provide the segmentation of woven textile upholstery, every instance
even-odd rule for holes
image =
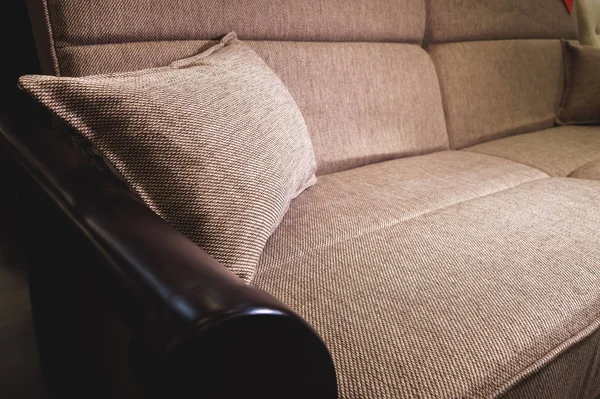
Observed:
[[[341,399],[425,397],[446,398],[487,398],[506,393],[529,380],[528,397],[553,397],[553,386],[558,383],[572,386],[571,397],[593,398],[600,393],[600,386],[592,378],[600,373],[599,366],[589,352],[581,353],[573,368],[559,366],[577,344],[593,334],[600,324],[600,219],[599,182],[570,179],[540,179],[372,228],[356,229],[351,237],[344,234],[343,224],[361,224],[361,213],[343,211],[351,206],[375,212],[379,208],[381,218],[387,219],[387,209],[373,207],[368,182],[374,171],[346,190],[355,196],[345,202],[322,203],[322,213],[315,216],[314,191],[323,190],[336,175],[326,176],[315,186],[301,195],[267,245],[253,284],[276,295],[307,319],[322,335],[331,351],[338,371]],[[533,381],[538,374],[547,380],[544,367],[558,367],[561,379],[548,386],[541,387]],[[319,246],[304,246],[306,225],[312,226],[311,241],[325,243]],[[576,396],[586,388],[577,386],[577,382],[590,383],[588,396]],[[398,203],[406,202],[408,198],[392,193]],[[431,195],[445,196],[432,185]],[[598,346],[591,343],[591,353],[597,352]],[[296,219],[291,223],[285,222],[288,217]],[[591,376],[582,380],[581,373]]]
[[[281,78],[298,104],[306,121],[312,139],[320,174],[331,173],[383,160],[432,152],[448,148],[447,134],[436,71],[428,54],[420,46],[394,43],[323,43],[276,41],[251,41],[245,43],[252,47]],[[190,41],[186,42],[156,42],[115,44],[66,48],[63,53],[63,69],[76,76],[82,76],[99,73],[135,70],[139,67],[153,67],[168,64],[177,59],[190,56],[211,46],[214,42]]]
[[[585,46],[569,42],[564,42],[565,66],[565,80],[566,84],[565,91],[557,117],[557,123],[564,125],[567,124],[591,124],[600,123],[600,48]]]
[[[166,2],[162,0],[127,1],[117,0],[105,0],[94,2],[83,0],[43,0],[47,5],[54,38],[58,47],[63,46],[165,40],[215,39],[233,30],[246,40],[323,41],[342,41],[421,42],[425,26],[425,1],[403,0],[304,0],[298,3],[284,0],[178,0]],[[31,0],[40,4],[41,0]]]
[[[529,181],[548,177],[545,173],[517,163],[494,157],[460,151],[446,151],[431,154],[384,162],[320,177],[319,183],[309,189],[295,200],[282,222],[277,235],[271,239],[270,247],[286,249],[281,251],[270,250],[265,253],[262,261],[275,263],[287,261],[285,257],[293,254],[309,252],[337,241],[347,239],[447,206],[469,199],[489,194]],[[288,252],[287,247],[295,249]]]
[[[498,41],[465,42],[434,45],[428,48],[438,71],[451,147],[457,149],[483,142],[520,133],[525,133],[552,127],[563,92],[564,86],[561,43],[557,40],[506,40]]]
[[[426,0],[427,8],[427,24],[425,40],[429,43],[437,43],[463,41],[489,40],[526,39],[559,39],[563,38],[576,39],[578,34],[577,18],[575,14],[569,15],[563,0],[480,0],[476,1],[466,0]]]
[[[589,163],[581,167],[572,173],[569,177],[585,179],[596,180],[600,181],[600,150],[598,155],[599,155],[597,160]]]
[[[286,211],[290,201],[314,181],[316,165],[305,123],[294,101],[281,81],[264,63],[257,54],[230,34],[219,44],[195,57],[176,62],[167,67],[129,73],[81,78],[59,78],[48,76],[27,76],[20,79],[21,87],[86,137],[106,155],[148,206],[246,281],[251,279],[259,256],[267,239]]]
[[[600,158],[600,126],[562,126],[527,134],[520,135],[477,145],[464,150],[508,159],[525,164],[543,171],[554,177],[567,177],[576,170],[590,162]]]
[[[36,36],[41,53],[54,54],[45,58],[46,73],[64,76],[79,76],[130,71],[167,65],[176,60],[196,54],[213,45],[210,41],[231,30],[236,30],[242,39],[256,51],[285,83],[304,116],[313,142],[319,174],[326,174],[384,160],[433,152],[449,148],[436,70],[429,56],[417,45],[405,43],[421,43],[425,27],[425,1],[401,0],[309,0],[301,1],[177,0],[176,4],[155,0],[103,0],[92,4],[82,0],[48,0],[44,10],[45,0],[29,0],[34,26],[49,24],[48,29]]]

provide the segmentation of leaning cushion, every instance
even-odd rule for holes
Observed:
[[[589,124],[600,123],[600,49],[589,46],[583,46],[569,42],[564,42],[565,70],[565,80],[566,86],[565,91],[557,117],[557,123],[564,125],[571,124]]]
[[[217,45],[194,57],[175,62],[169,66],[136,72],[80,78],[60,78],[48,76],[25,76],[20,79],[20,86],[101,150],[148,206],[246,281],[250,281],[264,244],[285,213],[291,200],[315,181],[316,162],[304,120],[293,99],[281,81],[251,49],[230,33]]]

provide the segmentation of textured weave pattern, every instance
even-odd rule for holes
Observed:
[[[340,240],[349,239],[452,204],[485,195],[533,180],[548,177],[542,172],[504,159],[459,151],[447,151],[432,154],[384,162],[320,177],[319,184],[312,187],[294,201],[279,228],[279,234],[272,238],[269,246],[285,249],[281,251],[267,251],[262,260],[276,263],[282,262],[292,254],[305,253]],[[318,233],[314,232],[318,225]]]
[[[425,0],[311,0],[294,1],[284,0],[127,0],[103,0],[99,1],[79,0],[31,0],[48,2],[48,9],[58,47],[73,45],[165,40],[216,39],[234,29],[244,40],[333,41],[380,41],[421,42],[425,27]]]
[[[429,51],[437,68],[442,94],[451,148],[458,149],[481,142],[521,133],[525,133],[552,127],[564,88],[561,45],[559,40],[508,40],[498,41],[443,44],[430,46]]]
[[[286,84],[304,115],[312,138],[320,174],[326,174],[378,161],[427,153],[448,148],[447,135],[439,86],[434,66],[424,49],[413,45],[385,43],[319,43],[257,42],[251,44]]]
[[[470,147],[464,150],[508,159],[528,165],[541,170],[555,177],[566,177],[579,168],[590,162],[600,158],[600,127],[594,126],[564,126],[502,139]]]
[[[303,316],[322,334],[331,351],[338,370],[341,398],[490,398],[507,391],[596,331],[600,320],[600,183],[573,179],[541,179],[499,192],[460,203],[350,237],[341,235],[332,241],[328,238],[338,227],[329,220],[318,224],[308,211],[303,217],[293,210],[288,214],[297,218],[291,227],[284,222],[268,243],[253,284],[275,294]],[[304,224],[311,224],[314,241],[322,237],[326,245],[304,252],[280,239],[281,235],[293,236]],[[575,374],[592,369],[588,363],[568,371]],[[546,386],[537,397],[554,398]],[[363,205],[367,210],[372,201],[367,197]],[[304,234],[297,234],[297,242],[301,244]],[[312,188],[300,197],[309,196]],[[303,203],[295,202],[292,209]]]
[[[597,399],[600,395],[600,330],[596,329],[591,335],[587,337],[580,343],[574,345],[563,353],[553,361],[540,369],[534,374],[520,383],[504,395],[502,399],[539,399],[543,398],[560,399]]]
[[[565,80],[566,84],[565,91],[557,117],[557,123],[564,125],[567,124],[591,124],[600,123],[600,48],[585,46],[568,42],[564,42],[565,66]]]
[[[598,152],[598,160],[589,163],[583,166],[572,173],[569,177],[585,179],[596,180],[600,181],[600,149]]]
[[[301,110],[309,129],[320,173],[325,174],[380,161],[448,149],[447,135],[440,92],[435,69],[430,58],[420,46],[391,43],[261,42],[244,42],[254,49],[277,74],[287,87]],[[174,60],[189,56],[211,46],[214,42],[192,41],[182,42],[135,43],[114,45],[86,46],[60,50],[63,74],[79,76],[107,72],[120,72],[168,64]]]
[[[117,75],[82,78],[60,78],[45,76],[27,76],[20,79],[23,88],[87,138],[106,155],[148,206],[246,281],[251,279],[259,256],[267,239],[277,225],[292,199],[313,182],[316,165],[309,136],[302,116],[291,96],[278,78],[250,48],[228,35],[222,43],[193,58],[175,62],[169,67]]]
[[[530,39],[555,39],[566,38],[573,39],[577,38],[578,30],[576,16],[569,14],[562,0],[476,0],[426,0],[428,13],[427,20],[426,41],[430,43],[483,40]]]

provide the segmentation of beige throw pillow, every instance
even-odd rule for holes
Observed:
[[[305,122],[295,102],[282,82],[254,51],[238,40],[233,32],[215,46],[194,57],[175,62],[171,66],[135,72],[78,78],[62,78],[50,76],[22,76],[19,82],[22,88],[90,141],[108,158],[147,205],[245,281],[250,282],[264,245],[286,212],[291,200],[315,182],[316,162]]]
[[[593,124],[600,123],[600,49],[589,46],[583,46],[575,43],[563,41],[564,48],[565,68],[565,92],[562,99],[561,105],[556,118],[558,124],[562,125],[581,124]]]

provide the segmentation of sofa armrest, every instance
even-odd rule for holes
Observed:
[[[308,324],[268,293],[247,285],[151,211],[110,175],[95,168],[55,133],[37,123],[40,109],[24,96],[16,95],[9,101],[0,102],[0,128],[3,147],[51,202],[86,239],[101,256],[103,272],[109,276],[107,290],[118,290],[127,312],[125,318],[133,333],[129,356],[134,373],[149,397],[190,397],[333,398],[337,397],[336,377],[332,360],[324,344]]]

